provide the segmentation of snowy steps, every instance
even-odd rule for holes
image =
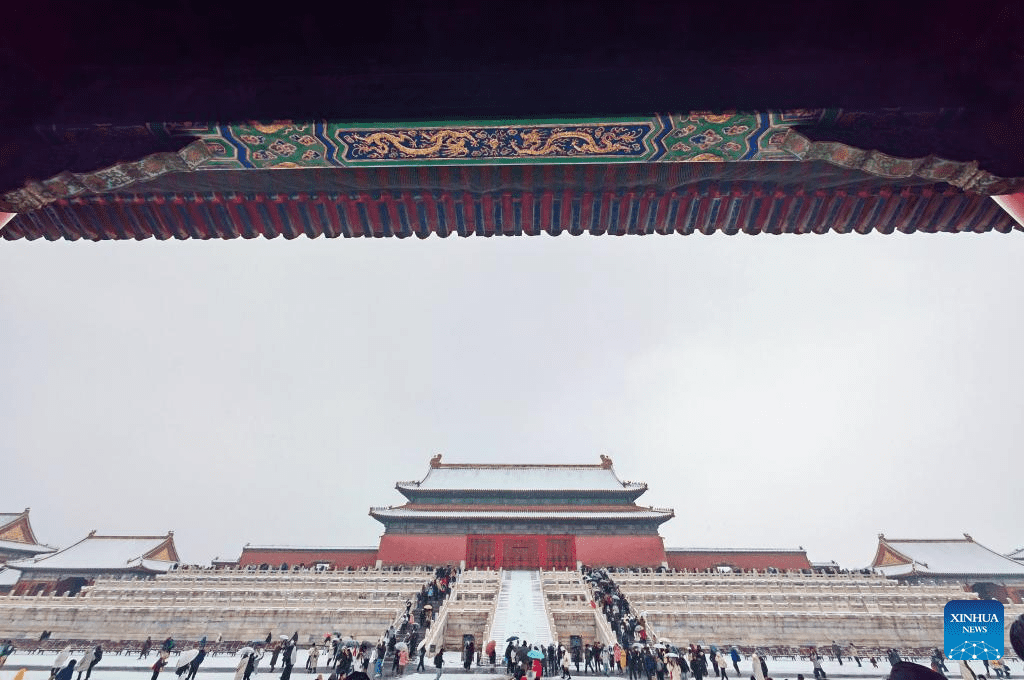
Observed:
[[[505,570],[503,575],[490,638],[502,645],[513,635],[532,644],[549,644],[555,639],[547,618],[544,603],[544,596],[538,571],[514,570]]]

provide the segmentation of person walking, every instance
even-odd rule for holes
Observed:
[[[592,670],[593,660],[593,652],[590,644],[586,644],[584,648],[584,672],[589,672]]]
[[[719,670],[721,680],[728,680],[727,673],[726,675],[727,663],[728,663],[724,654],[719,650],[716,656],[716,664]]]
[[[318,664],[319,650],[318,646],[314,643],[312,643],[308,651],[306,666],[308,672],[312,673],[316,672]]]
[[[443,669],[444,659],[443,657],[444,651],[443,645],[434,657],[434,665],[437,669],[436,675],[434,680],[441,680],[442,673]]]
[[[689,664],[692,673],[695,680],[702,680],[707,674],[707,663],[699,649],[695,652],[694,652]],[[757,680],[764,680],[761,678]]]
[[[297,650],[294,644],[290,640],[282,650],[282,661],[283,671],[281,676],[281,680],[289,680],[296,657]]]
[[[199,667],[201,665],[207,654],[204,646],[199,649],[199,652],[195,659],[190,663],[188,675],[186,680],[194,680]]]
[[[157,680],[161,671],[167,664],[167,658],[161,654],[152,666],[153,674],[152,672],[151,680]],[[59,673],[56,680],[61,680]]]
[[[561,661],[561,678],[571,680],[570,665],[572,660],[569,654],[568,650],[563,650]]]
[[[274,673],[281,651],[281,646],[279,642],[273,646],[270,663],[270,671]]]
[[[740,678],[740,673],[738,663],[741,659],[740,653],[739,653],[737,648],[735,646],[730,649],[730,655],[735,671],[737,678]]]
[[[243,676],[243,680],[251,680],[251,677],[255,671],[257,665],[262,658],[263,654],[254,653],[249,655],[245,671]]]
[[[139,659],[148,658],[148,654],[150,653],[152,646],[152,639],[150,635],[145,641],[140,652]]]
[[[419,648],[418,662],[416,668],[416,672],[424,672],[425,670],[424,664],[426,652],[426,646],[425,641]]]
[[[755,680],[765,680],[766,674],[764,671],[764,667],[761,663],[761,658],[759,653],[756,650],[751,656],[752,674]]]
[[[832,650],[834,655],[840,666],[844,665],[843,664],[841,647],[833,639],[832,644]]]
[[[400,677],[404,675],[404,671],[409,662],[409,653],[407,648],[404,648],[399,651],[398,655],[399,657],[398,676]]]
[[[813,671],[815,680],[827,680],[826,674],[822,667],[821,659],[816,651],[812,651],[810,656],[813,666]]]
[[[77,680],[82,680],[82,675],[89,670],[93,661],[95,653],[95,648],[91,648],[86,651],[82,658],[77,665],[78,673]]]
[[[247,666],[249,662],[249,653],[241,657],[237,665],[233,680],[242,680]]]

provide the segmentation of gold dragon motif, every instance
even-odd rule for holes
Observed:
[[[619,128],[606,131],[599,128],[592,133],[583,130],[555,131],[545,139],[542,139],[541,131],[537,129],[523,131],[521,137],[524,145],[510,144],[517,154],[530,156],[540,156],[566,152],[562,145],[569,146],[572,152],[582,154],[604,154],[620,151],[628,151],[639,136],[638,133]]]
[[[464,156],[468,154],[467,142],[474,142],[472,135],[466,131],[445,129],[436,131],[424,131],[420,142],[413,135],[405,131],[395,132],[376,132],[368,134],[352,134],[352,141],[370,156],[381,158],[386,157],[394,150],[406,156],[420,157],[427,156]]]

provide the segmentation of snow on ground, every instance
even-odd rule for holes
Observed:
[[[136,655],[105,655],[92,673],[92,680],[148,680],[152,673],[150,668],[157,655],[152,653],[148,659],[138,659]],[[38,655],[15,652],[8,660],[4,668],[0,669],[0,680],[13,680],[15,674],[22,668],[29,668],[24,680],[47,680],[55,654]],[[845,678],[882,680],[888,676],[890,665],[882,660],[875,669],[866,660],[859,669],[853,661],[845,661],[843,667],[833,661],[825,661],[822,666],[830,678]],[[768,660],[769,675],[776,680],[794,680],[799,672],[808,680],[813,680],[813,668],[807,660]],[[203,680],[204,676],[214,675],[222,680],[237,667],[239,656],[207,656],[197,675],[197,680]],[[459,652],[446,652],[444,675],[462,675],[463,671]],[[315,679],[317,675],[308,673],[305,668],[306,654],[301,651],[292,675],[292,680]],[[274,673],[269,672],[268,658],[264,658],[253,680],[278,680],[282,671],[279,666]],[[429,655],[425,661],[429,673],[406,673],[403,677],[408,680],[433,680],[436,673]],[[739,663],[743,675],[737,679],[730,664],[727,674],[730,680],[748,680],[751,669],[749,659]],[[473,675],[474,680],[488,680],[492,678],[505,678],[504,669],[500,663],[494,674],[479,672]],[[171,656],[168,667],[160,675],[160,680],[178,680],[174,672],[177,654]],[[960,676],[958,664],[947,662],[950,680],[959,680]],[[1021,678],[1021,665],[1016,660],[1010,663],[1015,680]],[[985,673],[981,662],[971,662],[978,674]],[[574,677],[599,677],[594,674],[572,672]],[[329,674],[321,663],[318,671],[326,678]],[[385,680],[391,680],[390,668],[385,668]],[[80,652],[72,658],[82,658]]]

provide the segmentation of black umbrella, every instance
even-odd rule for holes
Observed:
[[[368,675],[364,672],[360,671],[357,671],[352,673],[347,676],[347,680],[370,680]]]
[[[1024,615],[1022,615],[1011,625],[1010,632],[1010,638],[1012,646],[1017,655],[1018,659],[1024,659]]]
[[[513,636],[515,635],[508,637],[506,640],[506,642],[510,642],[514,640],[518,640],[520,638],[517,636]]]
[[[893,665],[889,676],[889,680],[943,680],[944,676],[922,665],[910,662],[899,662]]]

